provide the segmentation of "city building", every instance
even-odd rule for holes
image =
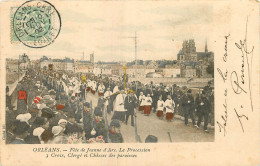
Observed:
[[[166,65],[166,67],[162,69],[162,74],[163,76],[168,78],[169,77],[180,77],[181,71],[180,67],[177,65]]]
[[[18,60],[16,59],[17,60],[13,59],[6,59],[6,71],[9,72],[18,72]]]
[[[181,73],[181,75],[179,76],[186,78],[193,78],[197,76],[197,67],[199,66],[198,62],[193,62],[189,61],[191,62],[182,62],[181,65],[181,69],[180,67]]]
[[[122,69],[123,67],[124,66],[116,63],[114,64],[107,64],[108,67],[111,67],[111,71],[112,75],[120,76],[119,75],[120,70],[124,70]]]
[[[101,66],[95,66],[93,70],[93,74],[94,72],[95,76],[104,75],[112,75],[112,71],[111,67]]]
[[[205,48],[204,52],[197,52],[196,50],[195,41],[192,39],[188,40],[190,41],[185,40],[184,42],[183,40],[183,44],[182,48],[177,55],[178,64],[180,64],[181,73],[181,77],[185,77],[190,78],[190,77],[195,78],[193,77],[202,78],[211,78],[212,76],[212,74],[208,73],[207,70],[208,66],[213,63],[210,62],[213,62],[214,64],[214,54],[213,52],[209,52],[207,46],[207,41],[205,44]]]
[[[146,78],[164,78],[162,77],[164,76],[159,73],[153,72],[148,73],[146,74]]]
[[[70,72],[74,71],[74,59],[66,58],[64,59],[65,65],[65,70],[68,71],[72,71]]]
[[[48,70],[50,65],[51,67],[52,65],[52,70],[57,71],[72,71],[70,72],[74,71],[74,60],[69,58],[61,59],[52,59],[48,58],[45,56],[43,56],[40,60],[40,68],[44,70]]]
[[[65,65],[66,67],[65,62],[65,61],[61,59],[52,59],[50,63],[51,64],[52,64],[54,72],[55,71],[65,71]]]
[[[21,55],[19,55],[19,69],[22,70],[27,70],[30,66],[30,61],[29,57],[25,54]]]
[[[75,67],[74,70],[75,73],[93,73],[93,69],[94,69],[93,65],[82,65]]]

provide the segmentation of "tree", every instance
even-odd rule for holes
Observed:
[[[210,62],[210,63],[207,67],[206,69],[207,73],[212,75],[213,78],[214,76],[214,62]]]

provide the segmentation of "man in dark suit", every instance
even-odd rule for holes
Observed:
[[[120,124],[118,120],[112,120],[110,124],[109,137],[109,138],[112,144],[113,143],[123,143],[123,138],[121,133],[120,132]]]
[[[130,115],[131,117],[131,126],[134,126],[134,121],[133,117],[134,113],[134,110],[137,106],[137,101],[138,101],[136,96],[131,92],[130,92],[125,99],[125,109],[127,110],[126,113],[126,119],[125,123],[127,124],[129,117]]]
[[[208,119],[210,110],[210,104],[208,100],[205,95],[206,95],[206,93],[203,89],[202,94],[202,95],[197,97],[195,103],[195,107],[197,110],[198,119],[197,126],[195,126],[199,128],[202,120],[203,117],[204,119],[204,131],[207,132],[208,132],[207,127],[208,123]]]
[[[191,94],[192,91],[189,89],[186,94],[183,95],[182,100],[182,107],[184,111],[185,123],[185,125],[188,125],[188,116],[189,118],[189,115],[192,120],[193,125],[195,125],[195,122],[193,114],[194,110],[194,99]]]
[[[88,119],[84,124],[85,128],[84,127],[86,139],[89,140],[91,138],[95,138],[99,136],[102,136],[105,142],[107,142],[107,130],[105,126],[105,122],[102,116],[102,112],[100,108],[98,107],[96,107],[94,113],[94,119],[91,118],[91,114],[89,110],[85,116],[85,118]]]

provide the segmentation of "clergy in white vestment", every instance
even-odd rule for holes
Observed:
[[[91,84],[91,93],[94,95],[96,91],[97,84],[96,81],[93,80]]]
[[[157,102],[157,117],[162,118],[163,114],[164,106],[164,101],[162,99],[162,94],[161,96],[160,94],[159,99]]]
[[[105,88],[104,84],[102,82],[98,87],[98,95],[100,96],[104,94]]]
[[[144,110],[145,102],[145,98],[146,98],[144,94],[142,93],[144,92],[140,92],[139,101],[139,111],[143,111]]]
[[[113,119],[111,120],[116,119],[123,122],[125,121],[125,116],[126,110],[124,105],[125,103],[125,99],[126,95],[124,90],[121,90],[121,93],[117,95],[114,103],[114,114],[112,118]]]
[[[173,115],[174,111],[175,103],[172,99],[170,95],[168,95],[166,102],[165,100],[165,105],[164,105],[166,109],[166,120],[169,121],[173,119]]]
[[[151,111],[152,99],[150,96],[149,92],[147,95],[147,97],[145,97],[144,106],[144,115],[149,115]]]

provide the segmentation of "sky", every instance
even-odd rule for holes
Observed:
[[[182,41],[191,38],[195,39],[197,51],[204,51],[205,42],[208,41],[208,48],[211,52],[211,46],[214,41],[209,37],[213,26],[212,22],[213,8],[211,4],[196,4],[184,5],[166,2],[155,3],[157,1],[147,2],[118,2],[114,1],[106,2],[95,2],[91,1],[85,2],[78,1],[78,3],[67,1],[62,4],[53,4],[60,13],[62,24],[60,33],[56,40],[50,45],[44,48],[36,49],[29,48],[20,43],[10,45],[11,52],[6,53],[9,58],[17,58],[19,54],[26,53],[32,59],[39,59],[44,55],[53,58],[61,58],[68,57],[76,59],[81,59],[84,51],[85,60],[89,60],[89,55],[94,52],[95,56],[95,61],[133,61],[135,57],[134,39],[128,37],[133,37],[136,31],[137,37],[137,59],[147,60],[154,59],[156,60],[163,59],[173,60],[177,58],[177,54],[182,47]]]

